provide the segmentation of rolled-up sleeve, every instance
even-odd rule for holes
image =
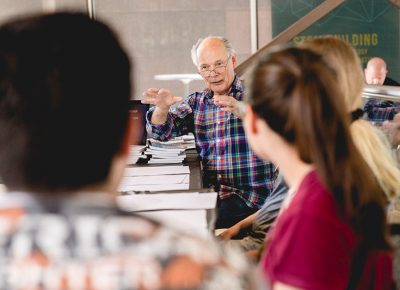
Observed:
[[[152,138],[157,140],[164,141],[169,139],[172,137],[173,123],[173,116],[169,113],[168,113],[166,122],[163,124],[152,124],[151,121],[152,115],[154,111],[154,108],[152,108],[147,112],[146,117],[146,128],[148,136]]]
[[[172,138],[186,134],[193,131],[193,112],[188,102],[190,101],[190,96],[182,103],[169,111],[166,122],[163,124],[152,124],[151,121],[152,115],[154,112],[155,108],[150,108],[146,115],[146,128],[148,136],[154,139],[162,141],[166,141]]]

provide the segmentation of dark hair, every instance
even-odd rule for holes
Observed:
[[[111,162],[116,153],[120,150],[128,119],[128,104],[130,93],[130,61],[113,32],[104,24],[79,13],[58,13],[56,14],[32,16],[10,22],[0,27],[0,175],[6,186],[12,190],[27,190],[41,192],[72,190],[85,186],[104,182],[108,176]]]
[[[383,211],[384,195],[368,166],[354,145],[349,130],[350,118],[337,84],[336,73],[323,59],[320,55],[305,49],[295,48],[289,48],[269,54],[267,58],[258,64],[253,73],[253,78],[248,91],[247,100],[254,112],[268,124],[271,129],[297,148],[301,159],[305,162],[314,164],[319,177],[324,185],[333,195],[337,205],[338,211],[345,219],[350,219],[350,223],[355,232],[360,238],[359,248],[374,249],[389,249],[385,231],[385,216]],[[374,219],[374,223],[369,222]]]

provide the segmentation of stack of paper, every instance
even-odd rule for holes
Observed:
[[[183,145],[184,141],[180,138],[176,139],[175,139],[167,141],[160,141],[153,139],[148,139],[148,142],[149,146],[166,149],[184,149]]]
[[[126,168],[124,172],[124,176],[146,176],[163,175],[184,174],[189,174],[190,170],[188,166],[178,165],[176,166],[156,166],[148,167],[144,166],[140,167],[134,167]]]
[[[189,189],[189,175],[190,171],[188,166],[179,165],[179,166],[142,167],[126,168],[122,181],[119,188],[119,192],[132,192],[155,191],[180,190],[185,190]]]
[[[134,145],[136,146],[130,146],[130,150],[127,162],[128,165],[137,163],[139,159],[147,159],[147,156],[143,154],[147,146],[140,146]]]
[[[118,205],[125,210],[134,212],[141,211],[166,210],[174,210],[189,209],[193,210],[200,209],[211,209],[216,207],[217,192],[206,193],[192,192],[188,192],[186,193],[170,193],[148,194],[137,194],[118,196]]]
[[[196,234],[206,238],[210,236],[206,210],[216,208],[217,192],[208,193],[190,192],[188,193],[149,194],[139,194],[120,196],[117,201],[120,207],[128,211],[137,212],[141,215],[146,216],[174,228],[192,234]]]
[[[203,209],[199,210],[167,210],[147,211],[143,211],[139,213],[141,215],[157,221],[163,224],[187,234],[194,235],[194,234],[206,239],[211,237],[208,224],[207,217],[207,211]]]
[[[145,151],[144,153],[151,158],[149,159],[148,163],[150,164],[161,163],[165,164],[166,163],[182,163],[186,157],[186,155],[183,149],[168,148],[156,147],[152,145],[150,145]]]
[[[194,137],[191,133],[190,135],[186,135],[175,138],[169,141],[160,141],[153,139],[147,139],[147,146],[131,146],[129,156],[127,161],[127,165],[138,164],[177,164],[181,163],[185,160],[186,156],[185,151],[187,149],[195,148]]]
[[[190,135],[185,135],[181,137],[184,142],[183,143],[183,147],[184,145],[185,149],[194,149],[196,148],[195,143],[195,139],[193,134],[188,134]]]
[[[151,145],[154,147],[166,148],[171,149],[190,149],[195,148],[195,139],[193,134],[187,134],[189,135],[185,135],[177,137],[176,137],[168,141],[160,141],[152,139],[148,140],[149,145]]]

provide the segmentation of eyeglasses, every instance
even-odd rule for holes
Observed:
[[[213,71],[216,74],[220,74],[224,73],[228,64],[228,62],[230,58],[230,56],[225,60],[227,61],[218,61],[214,63],[214,67],[213,69],[209,68],[212,66],[208,65],[201,65],[199,69],[199,73],[204,77],[209,77]]]

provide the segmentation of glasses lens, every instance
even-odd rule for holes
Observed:
[[[223,67],[219,67],[212,70],[210,70],[200,71],[200,73],[203,77],[207,77],[211,76],[212,71],[215,75],[221,74],[225,72],[225,68],[227,67],[223,66]]]
[[[221,74],[225,72],[226,68],[226,67],[228,63],[224,64],[220,64],[216,65],[215,66],[213,70],[209,69],[202,69],[198,72],[204,77],[209,77],[213,71],[215,75],[216,74]],[[227,63],[229,59],[230,58],[228,58]]]
[[[220,66],[222,67],[217,67],[214,69],[215,73],[220,74],[224,73],[226,68],[226,66]]]
[[[200,70],[199,73],[203,76],[208,76],[210,72],[209,70]]]

